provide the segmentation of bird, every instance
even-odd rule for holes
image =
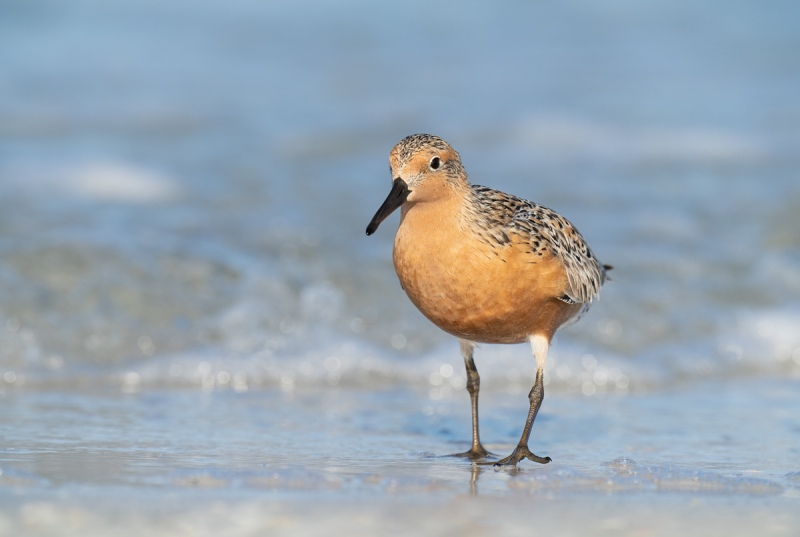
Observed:
[[[553,459],[534,454],[528,447],[532,426],[544,399],[543,377],[551,341],[558,327],[578,320],[597,297],[611,267],[600,263],[578,230],[563,216],[541,205],[495,189],[470,183],[459,153],[444,139],[430,134],[414,134],[404,138],[393,147],[389,157],[392,185],[388,195],[366,228],[366,235],[372,235],[389,215],[400,208],[400,221],[393,245],[393,263],[402,288],[420,312],[442,330],[458,338],[466,370],[466,388],[470,397],[472,421],[472,445],[467,452],[455,454],[479,463],[513,467],[526,459],[545,465]],[[511,454],[494,462],[485,460],[497,457],[484,448],[479,435],[478,401],[481,380],[473,359],[476,344],[511,344],[528,342],[536,361],[535,379],[528,396],[529,410],[520,439]]]

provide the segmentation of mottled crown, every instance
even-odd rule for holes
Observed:
[[[430,149],[442,151],[442,152],[451,151],[459,155],[445,140],[437,136],[426,134],[413,134],[402,139],[391,152],[401,161],[406,161],[413,155],[425,149]]]
[[[403,139],[392,149],[389,160],[393,170],[398,171],[417,159],[417,164],[411,164],[411,170],[422,172],[426,170],[431,156],[439,156],[441,160],[441,170],[447,180],[453,182],[466,181],[466,173],[463,168],[459,153],[442,138],[428,134],[414,134]]]

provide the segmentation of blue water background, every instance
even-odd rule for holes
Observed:
[[[0,1],[0,394],[3,446],[0,451],[0,484],[9,503],[0,528],[28,528],[24,514],[77,489],[79,511],[112,488],[119,497],[142,499],[152,487],[294,490],[348,490],[381,496],[396,482],[435,491],[469,490],[469,475],[428,457],[464,447],[470,423],[458,344],[424,320],[402,293],[390,264],[395,214],[370,238],[363,230],[389,189],[388,152],[399,139],[416,131],[441,135],[459,151],[472,181],[508,191],[558,210],[576,224],[601,260],[616,267],[598,302],[581,322],[560,332],[551,350],[539,446],[568,466],[499,481],[483,473],[483,491],[518,500],[518,491],[587,490],[604,497],[609,473],[640,476],[622,484],[636,491],[720,491],[735,497],[765,493],[793,506],[797,499],[798,431],[794,413],[800,366],[800,4],[793,2],[432,2],[74,1]],[[501,452],[517,441],[534,364],[526,346],[484,346],[475,354],[486,394],[486,432]],[[313,465],[320,407],[330,408],[328,431],[359,455],[341,455],[326,442],[323,466]],[[209,437],[202,408],[220,425],[237,423],[237,433]],[[358,470],[366,459],[388,465],[376,479]],[[168,534],[170,526],[157,516],[147,524]],[[89,526],[102,535],[105,522],[89,517]],[[129,468],[109,481],[107,468]],[[752,457],[760,438],[765,458]],[[595,439],[599,452],[580,450]]]

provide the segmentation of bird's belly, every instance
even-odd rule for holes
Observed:
[[[518,343],[537,333],[550,338],[557,328],[576,313],[579,305],[568,304],[558,299],[567,285],[565,271],[558,259],[531,255],[519,245],[511,244],[492,248],[482,244],[449,244],[427,249],[418,244],[411,246],[398,241],[395,245],[394,260],[396,270],[402,286],[413,303],[431,321],[445,331],[457,337],[477,342],[494,343]]]

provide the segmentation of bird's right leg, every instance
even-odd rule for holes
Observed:
[[[478,398],[480,386],[480,378],[473,357],[473,353],[475,345],[473,342],[461,339],[460,342],[461,353],[464,359],[467,377],[466,386],[468,392],[470,396],[472,416],[472,446],[467,452],[454,454],[454,456],[466,457],[472,460],[482,459],[494,455],[482,446],[479,433],[478,404]]]

